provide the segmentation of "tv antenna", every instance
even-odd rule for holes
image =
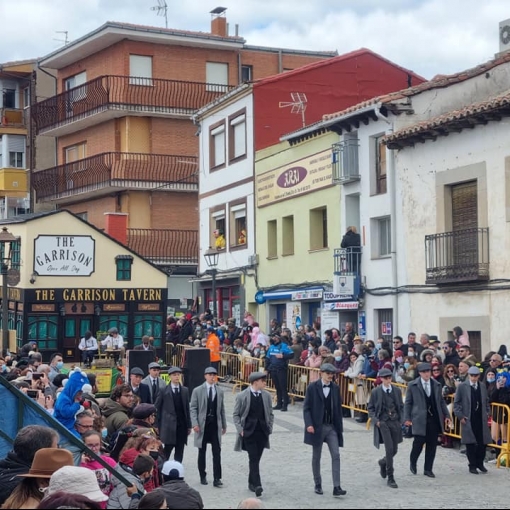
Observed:
[[[64,43],[64,45],[67,45],[69,43],[68,36],[68,31],[55,31],[55,33],[64,35],[64,39],[60,39],[53,38],[54,41],[56,41]]]
[[[296,93],[291,93],[291,97],[292,101],[288,102],[279,102],[279,108],[291,107],[291,113],[296,114],[301,114],[302,119],[303,127],[306,126],[305,116],[305,112],[307,105],[307,98],[305,93],[294,92]]]
[[[166,1],[167,0],[158,0],[158,5],[156,6],[151,7],[150,10],[155,11],[158,16],[164,16],[165,18],[165,28],[168,28],[168,20],[167,13],[168,7]]]

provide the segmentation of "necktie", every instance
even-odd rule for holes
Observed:
[[[179,387],[175,387],[174,390],[174,392],[177,396],[179,393]]]
[[[474,384],[473,387],[476,392],[477,389],[477,384]]]
[[[386,391],[387,394],[390,394],[391,390],[390,388],[387,388]]]
[[[429,383],[427,382],[425,382],[425,391],[428,397],[429,396],[430,398],[430,390]]]
[[[153,401],[155,401],[158,387],[156,381],[156,379],[153,379],[152,386],[152,393]]]
[[[209,402],[212,403],[213,399],[213,390],[211,385],[209,388]]]

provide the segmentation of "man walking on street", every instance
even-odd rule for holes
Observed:
[[[416,367],[420,377],[416,378],[408,384],[404,408],[404,415],[405,425],[411,426],[414,439],[410,457],[410,469],[413,474],[417,474],[417,461],[425,444],[425,452],[424,475],[431,478],[436,478],[432,470],[436,452],[438,435],[444,434],[444,425],[451,427],[450,415],[442,395],[442,389],[440,383],[431,378],[431,365],[427,363],[421,363]]]
[[[160,367],[159,363],[155,362],[151,362],[148,366],[149,371],[149,375],[142,380],[142,383],[149,387],[150,395],[150,403],[155,404],[158,394],[163,391],[166,387],[166,383],[160,376]]]
[[[391,385],[392,375],[393,375],[391,370],[384,368],[379,371],[378,376],[382,379],[382,384],[373,389],[368,406],[368,414],[373,424],[374,434],[374,446],[379,449],[381,441],[384,445],[385,449],[385,457],[379,460],[380,473],[384,480],[388,476],[387,485],[392,488],[399,488],[394,478],[394,457],[397,453],[398,449],[398,444],[403,441],[402,427],[404,407],[400,388]]]
[[[333,376],[337,371],[333,364],[325,363],[320,367],[321,378],[308,386],[303,407],[303,413],[305,425],[305,434],[304,443],[313,446],[312,463],[312,468],[315,486],[315,494],[323,495],[320,466],[323,443],[327,443],[330,452],[332,463],[333,489],[333,496],[337,497],[347,494],[340,486],[340,457],[339,448],[343,446],[343,420],[342,405],[339,386],[333,382]]]
[[[171,367],[168,371],[170,378],[170,382],[163,391],[158,394],[155,405],[157,409],[158,423],[159,433],[161,442],[165,445],[164,449],[166,460],[169,460],[171,453],[175,447],[174,461],[182,463],[185,445],[187,444],[187,438],[192,429],[191,425],[189,399],[189,389],[180,384],[180,379],[182,371],[179,367]]]
[[[204,374],[205,382],[200,386],[195,388],[192,393],[190,406],[191,422],[195,436],[194,444],[199,449],[198,458],[198,468],[202,485],[207,485],[206,470],[206,458],[207,444],[211,443],[213,462],[213,485],[218,488],[222,487],[221,448],[221,437],[226,433],[227,425],[225,411],[223,390],[216,384],[217,370],[212,367],[207,367]]]
[[[249,377],[250,386],[237,395],[233,415],[233,420],[238,434],[235,445],[235,451],[247,450],[249,457],[249,468],[248,487],[250,491],[255,492],[257,498],[261,496],[263,491],[260,474],[259,465],[264,449],[270,447],[269,438],[272,432],[274,419],[272,408],[272,398],[269,392],[264,390],[267,376],[264,372],[252,372]]]
[[[468,373],[468,379],[458,386],[455,394],[454,405],[454,413],[460,421],[461,425],[461,443],[466,445],[466,453],[469,465],[469,472],[473,474],[487,473],[484,463],[486,451],[486,445],[491,443],[492,439],[488,424],[489,403],[487,393],[486,385],[480,382],[480,369],[475,366],[469,368]],[[498,382],[495,384],[502,384]]]
[[[265,359],[266,369],[271,375],[271,377],[274,382],[277,394],[277,405],[273,408],[276,410],[287,411],[289,399],[287,389],[288,361],[293,358],[294,354],[288,345],[282,342],[280,336],[274,335],[271,339],[271,347],[267,350]]]

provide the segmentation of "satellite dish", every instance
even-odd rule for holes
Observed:
[[[501,27],[500,34],[500,40],[502,44],[506,45],[510,43],[510,27],[509,25],[505,25]]]

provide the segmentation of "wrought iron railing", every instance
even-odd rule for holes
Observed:
[[[350,247],[348,248],[340,248],[334,250],[334,270],[335,274],[342,274],[355,276],[361,274],[361,265],[362,247]]]
[[[355,181],[360,179],[358,151],[359,153],[359,140],[354,138],[350,138],[332,145],[332,160],[333,182],[344,184]]]
[[[468,229],[425,236],[426,276],[426,283],[432,283],[436,284],[468,281],[489,280],[489,228],[472,228]]]
[[[199,251],[198,240],[198,230],[145,229],[134,228],[130,228],[126,230],[128,234],[127,241],[127,246],[134,251],[156,264],[163,265],[191,265],[198,264],[198,255]]]
[[[123,76],[107,75],[99,77],[40,102],[33,106],[33,113],[37,132],[55,128],[79,120],[108,109],[127,109],[142,112],[177,114],[188,114],[198,109],[234,88],[234,86],[208,83]]]
[[[81,193],[89,192],[111,187],[131,189],[175,189],[194,191],[198,189],[197,157],[191,156],[164,155],[140,153],[106,152],[91,157],[43,170],[33,172],[31,177],[32,187],[36,192],[38,202],[51,199],[56,199],[68,197]]]

